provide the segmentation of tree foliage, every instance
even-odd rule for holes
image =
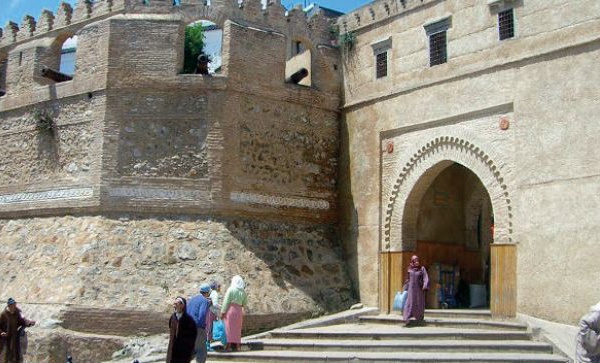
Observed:
[[[203,25],[199,22],[186,26],[185,33],[184,64],[183,73],[194,73],[196,68],[197,60],[198,56],[203,53],[205,35],[203,29]]]

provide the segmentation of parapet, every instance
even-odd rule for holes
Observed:
[[[46,34],[59,29],[74,28],[70,33],[74,33],[85,25],[118,14],[170,14],[180,19],[184,22],[192,22],[200,19],[212,21],[221,26],[227,18],[245,25],[278,32],[292,36],[299,33],[316,44],[329,43],[327,28],[329,23],[327,19],[321,14],[317,14],[309,20],[304,12],[298,7],[287,12],[280,0],[269,0],[264,8],[260,0],[212,0],[209,5],[208,0],[99,0],[92,2],[79,0],[75,8],[65,2],[59,3],[56,13],[45,9],[37,20],[32,15],[26,15],[22,20],[20,25],[10,21],[0,33],[0,48],[12,46]]]
[[[44,10],[37,21],[32,15],[25,15],[20,26],[13,22],[9,22],[0,34],[0,47],[5,47],[14,44],[30,40],[32,38],[41,36],[54,30],[63,28],[78,24],[83,24],[96,21],[109,15],[118,13],[124,10],[126,2],[132,0],[100,0],[93,2],[81,0],[77,2],[77,5],[74,10],[71,5],[65,2],[61,2],[55,15],[52,11]]]
[[[359,8],[352,12],[340,17],[337,23],[339,25],[342,32],[355,31],[359,29],[378,22],[401,14],[414,9],[425,5],[436,0],[398,0],[394,1],[388,0],[376,0],[369,4]]]

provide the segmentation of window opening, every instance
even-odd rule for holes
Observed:
[[[442,64],[447,62],[446,32],[444,31],[429,36],[430,48],[430,66]]]
[[[375,61],[375,71],[377,79],[382,78],[388,76],[388,59],[391,53],[390,52],[392,48],[392,36],[378,41],[371,44]]]
[[[431,23],[424,26],[427,35],[429,39],[429,52],[430,66],[442,64],[447,62],[447,31],[451,25],[451,17]]]
[[[381,78],[387,76],[387,51],[383,52],[376,55],[376,76],[377,78]]]
[[[303,53],[306,49],[304,45],[301,41],[296,41],[295,44],[295,54],[299,54]]]
[[[222,58],[221,54],[223,30],[214,23],[207,20],[199,20],[188,25],[185,30],[184,61],[183,73],[190,74],[217,74],[221,72]]]
[[[68,75],[72,76],[75,72],[76,57],[77,41],[77,36],[73,36],[65,40],[61,48],[59,68],[59,72]]]
[[[0,60],[0,97],[4,96],[6,93],[6,80],[7,76],[8,58],[7,58]]]
[[[513,8],[498,12],[498,22],[499,36],[499,40],[503,40],[515,37],[514,36],[514,13]]]
[[[19,52],[19,56],[18,65],[21,66],[22,66],[23,58],[23,52]]]

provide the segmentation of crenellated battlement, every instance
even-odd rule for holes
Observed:
[[[352,12],[340,17],[338,20],[338,24],[342,32],[353,31],[357,30],[384,20],[401,14],[430,3],[436,0],[376,0],[372,3],[357,9]]]
[[[74,10],[70,3],[61,2],[58,7],[56,14],[49,10],[44,10],[37,20],[31,15],[25,15],[20,24],[10,22],[4,27],[4,31],[0,32],[0,47],[4,47],[29,40],[36,37],[41,37],[54,30],[64,28],[73,25],[84,25],[98,20],[111,14],[115,14],[124,11],[126,0],[100,0],[93,3],[85,1],[78,1],[77,5]]]
[[[187,25],[200,20],[213,21],[223,32],[217,57],[220,76],[239,79],[248,67],[247,63],[250,58],[265,69],[265,80],[283,86],[295,72],[302,71],[308,74],[301,85],[323,90],[337,90],[339,53],[332,44],[331,20],[321,12],[308,16],[300,6],[288,11],[279,0],[271,0],[263,7],[261,0],[213,0],[209,3],[204,0],[98,0],[91,2],[81,0],[74,7],[62,1],[55,12],[44,10],[37,19],[30,15],[25,15],[20,24],[9,22],[0,34],[0,87],[4,92],[0,105],[0,109],[9,109],[31,103],[29,95],[36,91],[36,87],[74,80],[73,84],[61,84],[59,97],[67,97],[89,89],[102,90],[110,84],[118,84],[144,81],[153,82],[159,78],[170,79],[190,70],[183,71],[184,30]],[[50,77],[49,74],[59,75],[61,67],[69,62],[70,56],[74,59],[67,77]],[[254,41],[258,34],[264,34],[263,45],[258,48],[238,39],[250,39]],[[62,48],[66,41],[75,36],[65,52]],[[275,71],[282,77],[272,78],[266,75]],[[243,32],[230,31],[232,24]],[[273,60],[273,66],[269,68],[265,59]],[[142,67],[138,62],[146,58]],[[76,57],[65,54],[76,52]],[[132,68],[135,72],[121,71]]]
[[[121,14],[170,14],[180,18],[184,22],[191,22],[201,19],[213,21],[220,26],[228,19],[248,25],[277,31],[292,36],[297,33],[317,44],[328,42],[327,28],[329,23],[325,17],[317,13],[310,21],[300,7],[287,11],[280,0],[269,0],[266,7],[262,6],[261,0],[244,0],[241,4],[236,0],[212,0],[210,4],[205,0],[181,0],[174,3],[173,0],[99,0],[95,2],[78,1],[75,9],[67,2],[60,2],[56,13],[45,9],[37,19],[30,15],[25,15],[20,24],[9,22],[0,32],[0,48],[12,47],[37,37],[43,37],[50,32],[60,29],[74,28],[67,33],[73,34],[84,26],[110,16]]]

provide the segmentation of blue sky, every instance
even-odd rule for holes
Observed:
[[[0,25],[3,29],[9,20],[20,24],[23,18],[27,14],[31,15],[38,19],[43,9],[47,9],[56,12],[61,1],[66,1],[73,5],[78,1],[74,0],[0,0]],[[348,12],[370,2],[370,0],[323,0],[315,2],[319,5],[344,12]],[[296,4],[309,4],[313,1],[307,0],[282,0],[282,4],[288,8]]]

